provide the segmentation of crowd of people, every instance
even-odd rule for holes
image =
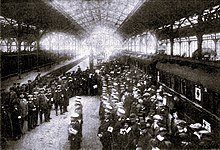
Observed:
[[[16,140],[20,139],[25,132],[30,131],[45,122],[49,122],[51,118],[50,114],[53,109],[55,110],[56,116],[61,115],[68,111],[69,98],[78,95],[95,95],[99,94],[100,88],[100,84],[99,79],[96,73],[88,69],[88,68],[84,71],[82,71],[79,65],[76,71],[70,72],[60,75],[56,75],[52,73],[47,75],[43,76],[39,73],[33,81],[29,80],[28,79],[28,83],[21,84],[19,83],[15,83],[11,86],[9,92],[2,88],[1,93],[2,98],[1,103],[1,117],[2,145],[4,146],[7,140]]]
[[[169,149],[196,149],[219,148],[218,143],[212,139],[212,133],[204,128],[201,123],[189,123],[184,120],[184,110],[181,106],[183,102],[177,95],[174,95],[165,90],[164,86],[156,85],[152,81],[151,76],[139,70],[134,66],[130,65],[126,66],[118,60],[114,60],[108,63],[107,63],[100,68],[100,71],[102,83],[102,94],[100,98],[100,109],[99,111],[101,123],[97,135],[100,139],[104,150],[128,150]]]
[[[69,72],[58,76],[51,74],[42,77],[40,74],[36,77],[34,81],[28,80],[27,84],[14,83],[9,92],[2,91],[1,112],[2,121],[1,128],[3,140],[10,139],[18,140],[26,132],[25,127],[27,123],[28,132],[45,122],[49,122],[51,118],[50,113],[54,109],[56,115],[61,115],[68,112],[69,98],[78,95],[100,95],[100,108],[99,113],[101,122],[97,135],[100,139],[104,150],[114,150],[118,149],[123,150],[144,149],[197,149],[218,148],[219,146],[212,138],[212,133],[207,130],[199,123],[189,123],[184,120],[184,108],[181,107],[183,102],[179,97],[168,92],[163,87],[152,82],[151,76],[143,72],[136,67],[129,64],[127,65],[117,60],[113,60],[100,66],[99,73],[87,69],[83,72],[79,66],[77,71]],[[80,144],[82,136],[82,125],[83,121],[82,110],[82,106],[79,96],[75,102],[75,112],[71,116],[71,122],[68,129],[70,143],[73,149],[80,149]]]

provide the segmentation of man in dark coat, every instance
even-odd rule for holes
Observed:
[[[114,124],[114,123],[110,117],[107,117],[106,118],[101,124],[98,130],[98,137],[99,137],[103,147],[103,150],[112,150],[112,135],[113,135],[112,133],[114,129],[113,130]],[[110,114],[108,115],[110,116]]]
[[[21,125],[21,119],[20,121],[21,117],[21,110],[18,105],[19,105],[18,103],[14,103],[13,106],[12,113],[11,111],[11,116],[13,131],[13,136],[15,140],[16,140],[20,139],[22,134]]]
[[[28,129],[29,131],[34,128],[34,117],[36,109],[36,107],[33,102],[33,98],[30,97],[28,100]]]
[[[36,111],[34,111],[33,117],[34,127],[37,126],[38,126],[38,119],[40,106],[39,105],[39,99],[38,92],[35,91],[33,97],[33,102],[36,107]]]

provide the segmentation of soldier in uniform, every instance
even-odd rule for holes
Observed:
[[[24,133],[24,125],[26,118],[27,120],[28,110],[28,104],[27,99],[24,98],[24,94],[22,93],[21,92],[19,106],[20,106],[22,114],[21,117],[21,125],[22,133]]]
[[[74,112],[71,116],[71,122],[68,128],[68,139],[70,142],[70,149],[72,150],[76,150],[80,149],[80,145],[81,139],[80,133],[79,135],[81,129],[80,128],[80,124],[78,120],[79,114],[75,113]]]
[[[62,91],[64,97],[63,98],[63,113],[68,112],[67,109],[68,104],[69,106],[69,99],[68,88],[66,87],[64,87]]]
[[[38,119],[40,106],[39,105],[39,101],[38,92],[36,91],[34,92],[32,93],[34,93],[33,98],[33,102],[36,107],[36,111],[34,111],[33,117],[34,127],[38,126]]]
[[[50,115],[52,107],[52,101],[51,100],[53,96],[52,95],[51,90],[50,92],[49,88],[46,94],[47,100],[47,111],[46,109],[47,113],[46,111],[46,117],[45,117],[47,121],[50,121],[51,117],[50,119]]]
[[[53,99],[55,107],[56,115],[57,117],[58,115],[58,107],[60,103],[61,93],[61,91],[58,87],[54,92]]]
[[[28,83],[26,87],[26,91],[30,94],[32,94],[33,86],[30,79],[29,81],[28,79]]]
[[[39,99],[40,113],[40,123],[42,123],[42,118],[44,114],[44,118],[46,122],[48,121],[47,114],[47,98],[44,93],[44,89],[42,88],[40,91]]]
[[[13,135],[15,140],[16,140],[20,139],[22,134],[21,125],[21,114],[22,116],[21,111],[21,109],[19,107],[19,103],[15,102],[14,104],[13,102],[13,108],[11,113],[11,117],[13,130]]]
[[[131,131],[127,132],[128,136],[128,144],[126,146],[127,149],[131,150],[135,150],[136,148],[137,142],[138,144],[139,136],[140,136],[139,133],[140,130],[136,122],[136,118],[137,118],[135,114],[130,114],[129,118],[131,123],[130,126],[130,130]]]
[[[103,147],[103,150],[112,150],[112,137],[113,133],[112,135],[114,124],[114,123],[110,116],[111,116],[111,115],[110,111],[106,110],[105,119],[101,124],[98,130],[98,137],[99,137]]]
[[[29,97],[28,100],[28,129],[29,131],[34,128],[34,117],[36,109],[36,107],[33,102],[33,98],[31,97]]]

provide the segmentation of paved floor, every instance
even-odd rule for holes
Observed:
[[[48,122],[44,122],[39,126],[32,130],[26,133],[20,140],[16,141],[10,141],[5,149],[12,150],[66,150],[70,149],[68,139],[68,134],[67,127],[70,122],[70,117],[74,110],[75,97],[70,99],[70,104],[68,108],[68,112],[63,115],[56,116],[53,109],[51,115],[52,119]],[[100,123],[99,120],[99,112],[98,114],[99,106],[99,97],[95,96],[91,97],[87,96],[81,96],[81,100],[83,107],[83,121],[84,121],[82,130],[83,134],[82,145],[82,150],[101,150],[102,147],[97,135],[98,128]]]

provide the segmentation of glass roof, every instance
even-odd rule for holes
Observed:
[[[85,30],[90,31],[97,25],[102,25],[111,27],[115,29],[117,29],[131,12],[141,6],[145,0],[54,0],[49,3],[54,7],[60,11],[65,13],[72,17],[78,24],[82,26]]]

